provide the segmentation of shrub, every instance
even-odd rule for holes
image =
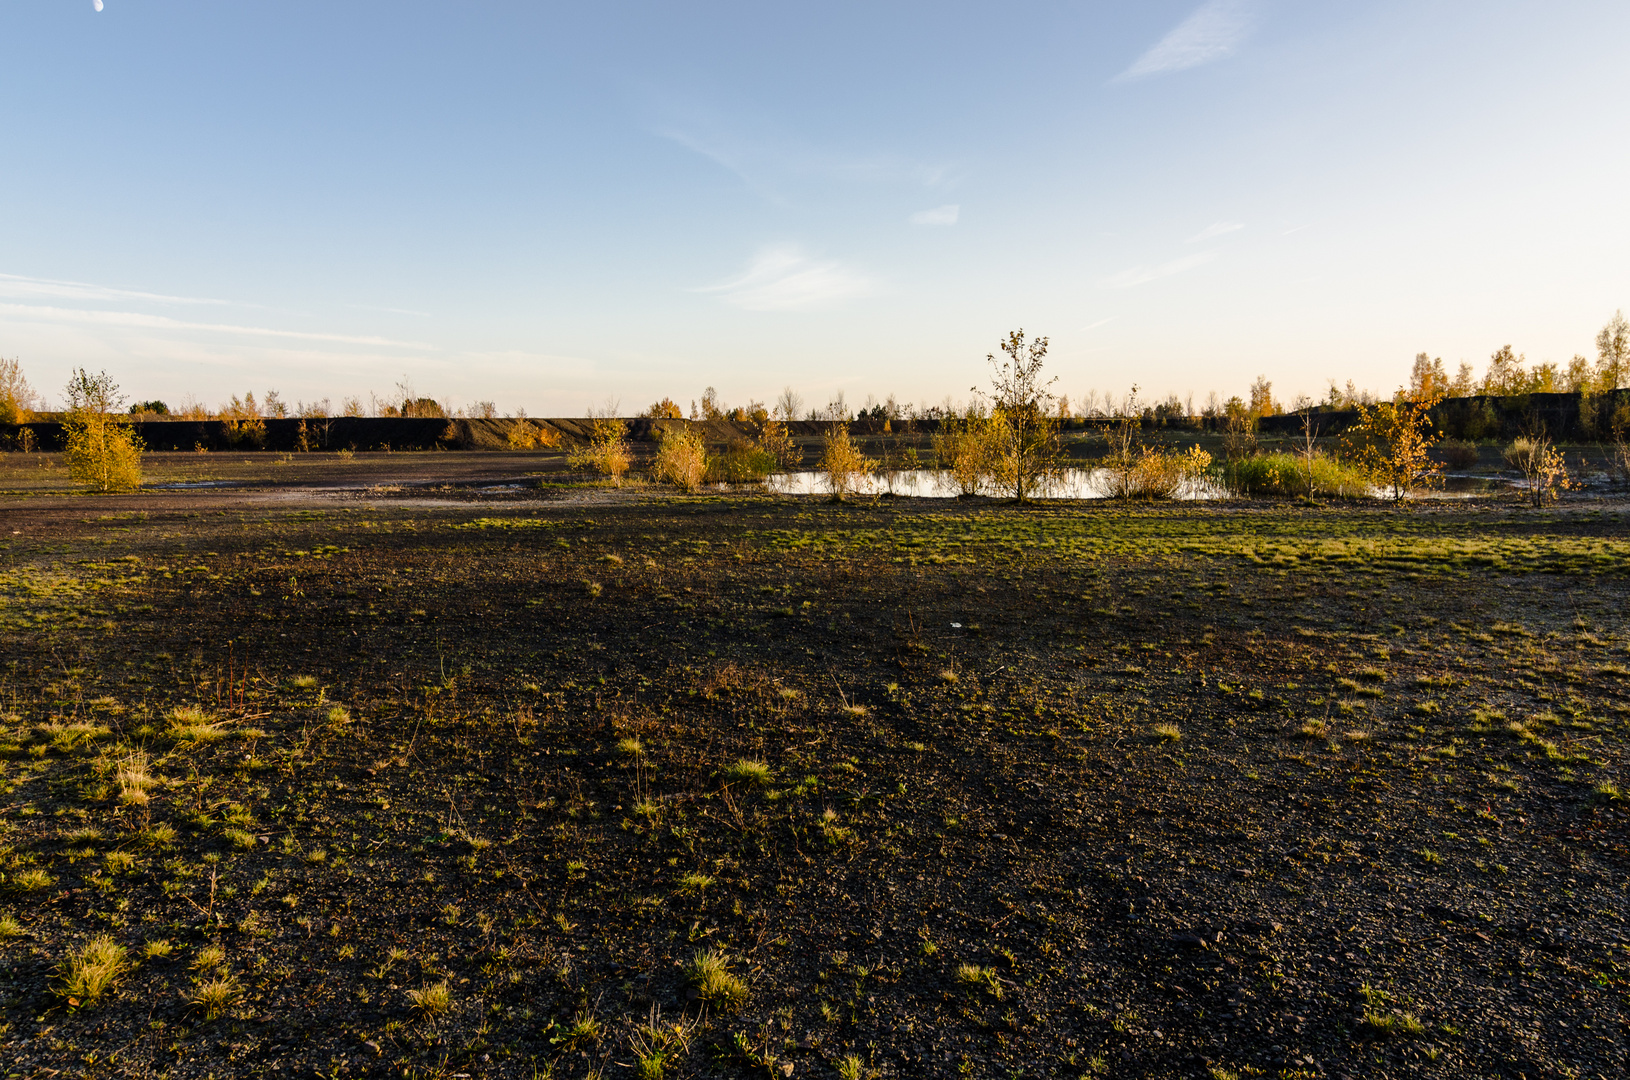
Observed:
[[[1467,469],[1476,465],[1479,459],[1479,451],[1475,444],[1462,441],[1444,441],[1436,447],[1437,453],[1448,467],[1456,469]]]
[[[833,501],[841,501],[845,495],[857,489],[864,477],[872,471],[874,463],[865,457],[850,435],[846,424],[834,421],[824,439],[824,449],[818,468],[826,482]]]
[[[1171,499],[1192,491],[1210,467],[1212,457],[1197,445],[1184,452],[1166,451],[1144,446],[1136,456],[1125,452],[1113,452],[1102,467],[1105,474],[1104,488],[1107,495],[1114,498]]]
[[[652,475],[657,481],[670,484],[687,492],[692,491],[702,483],[707,471],[705,445],[699,432],[687,426],[674,426],[662,432],[652,469]]]
[[[640,416],[653,419],[683,419],[683,412],[678,404],[668,397],[664,397],[647,408]]]
[[[611,416],[609,407],[605,413],[591,417],[590,440],[587,446],[573,451],[566,459],[571,469],[590,469],[610,478],[614,484],[619,484],[632,464],[632,452],[626,438],[626,422]]]
[[[962,417],[951,417],[942,421],[931,442],[937,469],[949,474],[962,496],[977,495],[986,484],[992,472],[993,448],[989,422],[983,417],[970,413]]]
[[[35,400],[35,394],[24,377],[18,360],[0,358],[0,424],[19,424],[29,420],[30,410]]]
[[[124,402],[117,386],[104,372],[92,377],[83,369],[76,369],[67,387],[69,409],[63,421],[66,446],[65,456],[71,478],[103,492],[133,489],[140,486],[142,444],[130,426],[128,415],[120,416],[116,410]]]
[[[507,444],[511,450],[529,450],[538,447],[553,448],[559,446],[561,441],[560,433],[552,428],[541,426],[523,418],[515,421],[506,435]]]
[[[1362,497],[1371,494],[1371,483],[1364,471],[1338,459],[1322,454],[1314,456],[1312,469],[1313,491],[1308,491],[1308,472],[1306,462],[1291,454],[1273,453],[1250,456],[1227,464],[1222,471],[1225,483],[1233,493],[1255,497],[1292,496],[1319,494],[1343,497]]]
[[[710,482],[737,483],[761,483],[778,468],[776,457],[769,451],[744,443],[730,445],[722,454],[708,457],[705,478]]]

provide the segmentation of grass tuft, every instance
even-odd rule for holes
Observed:
[[[407,993],[411,1007],[423,1017],[427,1019],[433,1019],[447,1013],[451,1006],[451,994],[448,982],[444,981],[418,989],[409,989]]]
[[[64,968],[63,984],[59,992],[71,1004],[89,1004],[101,998],[128,968],[127,950],[105,935],[99,935],[89,940],[79,951],[70,954]]]
[[[773,772],[768,764],[760,760],[744,758],[739,759],[724,770],[723,775],[726,781],[732,783],[743,783],[753,786],[766,786],[773,781]]]
[[[730,960],[723,951],[714,949],[696,951],[685,970],[687,982],[696,990],[700,999],[721,1009],[736,1009],[745,1004],[749,996],[748,985],[730,971]]]

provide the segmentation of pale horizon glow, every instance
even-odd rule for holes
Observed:
[[[1283,401],[1348,382],[1384,394],[1403,382],[1418,351],[1481,370],[1503,344],[1535,363],[1594,355],[1595,332],[1630,299],[1630,204],[1620,192],[1630,150],[1616,138],[1630,67],[1597,43],[1630,37],[1630,7],[1597,2],[1298,5],[1275,0],[1157,0],[1137,5],[862,4],[548,7],[511,0],[459,7],[426,2],[81,4],[15,0],[0,9],[9,60],[0,73],[8,167],[0,172],[0,350],[52,401],[75,366],[108,371],[132,399],[214,403],[275,388],[286,401],[383,396],[404,379],[440,401],[570,417],[615,398],[631,413],[664,396],[686,403],[713,385],[728,404],[770,400],[789,384],[808,402],[963,399],[1008,330],[1050,337],[1048,372],[1067,395],[1240,395],[1261,374]]]

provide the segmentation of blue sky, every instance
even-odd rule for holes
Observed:
[[[1507,341],[1533,361],[1590,353],[1595,331],[1630,298],[1630,200],[1625,199],[1630,4],[1256,2],[937,4],[238,2],[0,0],[0,355],[18,357],[34,385],[54,397],[73,365],[107,369],[132,395],[213,403],[246,389],[303,399],[389,393],[405,376],[421,394],[567,416],[616,398],[629,413],[664,393],[687,402],[711,384],[732,404],[795,386],[809,402],[890,394],[919,403],[966,395],[1004,331],[1049,334],[1061,391],[1238,392],[1264,373],[1282,396],[1322,392],[1331,377],[1390,390],[1418,351],[1478,363]]]

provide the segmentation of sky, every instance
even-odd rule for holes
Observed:
[[[1323,394],[1332,379],[1386,392],[1405,380],[1416,352],[1479,365],[1507,342],[1533,362],[1593,353],[1594,333],[1630,299],[1630,198],[1626,200],[1629,4],[1250,0],[990,3],[467,2],[250,0],[0,0],[0,348],[53,401],[74,367],[108,371],[132,398],[217,404],[231,394],[276,389],[286,401],[393,395],[399,383],[447,402],[570,417],[614,402],[628,415],[666,394],[686,405],[712,385],[727,404],[770,399],[789,384],[812,406],[842,394],[932,404],[988,381],[985,358],[1013,328],[1050,338],[1047,366],[1062,393],[1237,394],[1265,375],[1281,399]]]

